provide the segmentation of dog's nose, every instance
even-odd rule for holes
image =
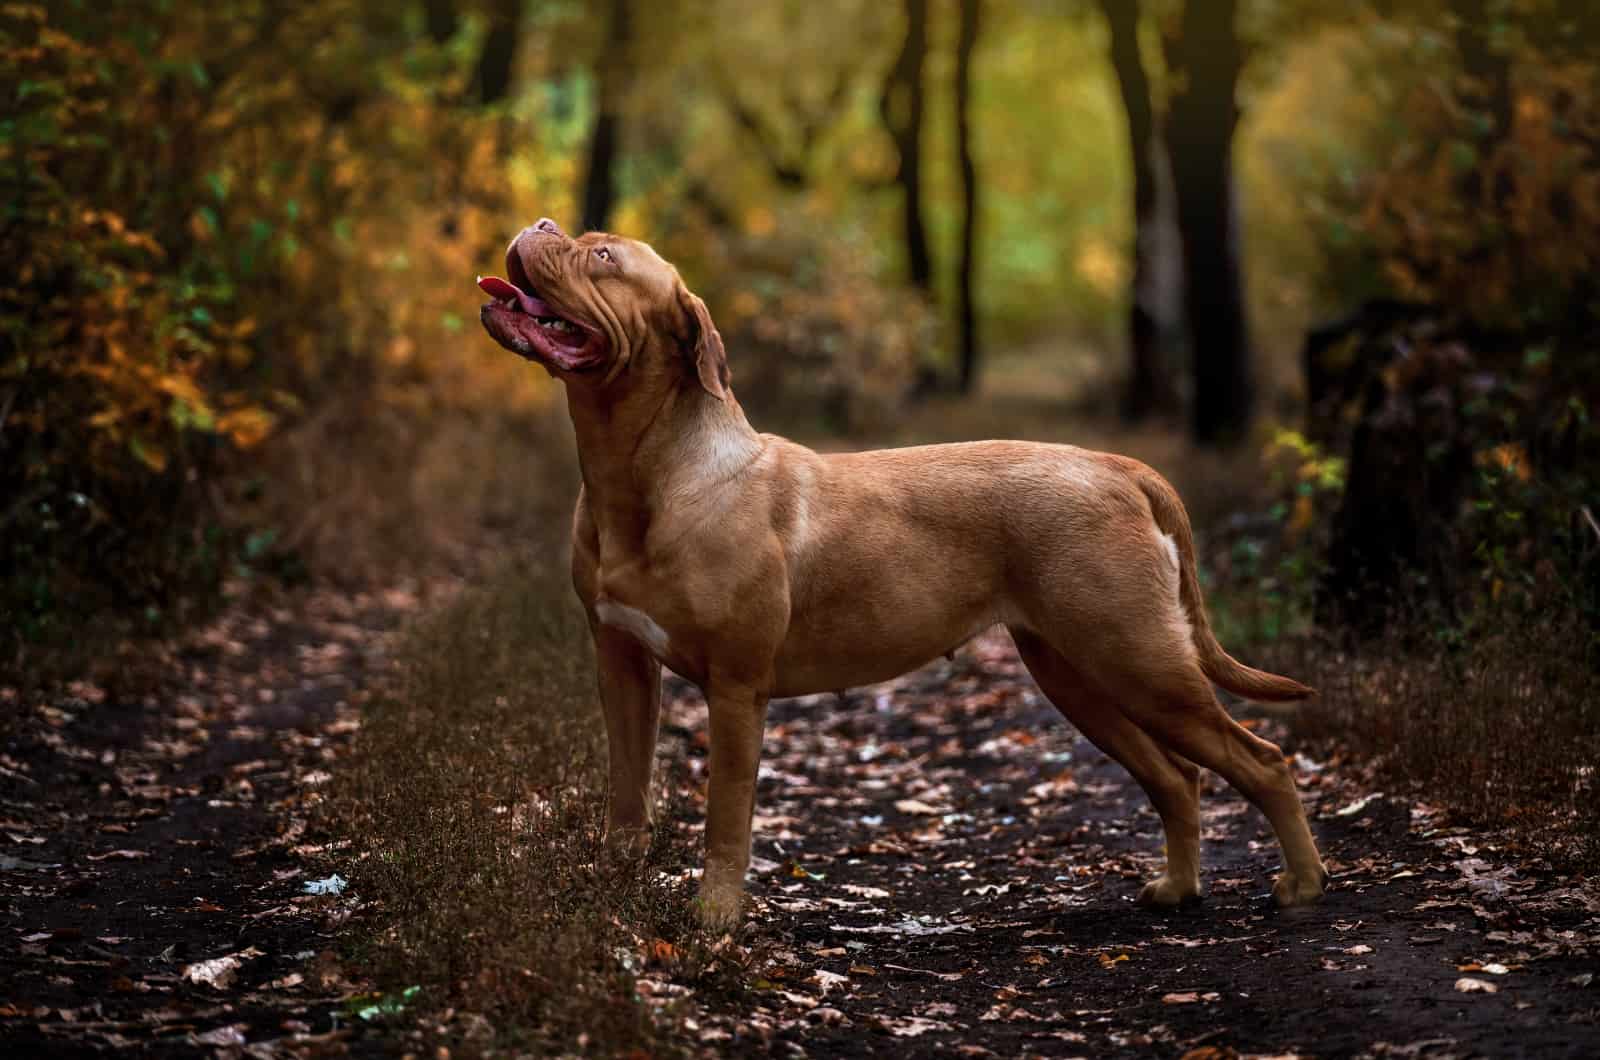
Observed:
[[[552,219],[545,217],[538,220],[533,227],[538,231],[559,236],[564,236],[565,234],[558,224]]]

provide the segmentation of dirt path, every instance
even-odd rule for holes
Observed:
[[[416,604],[405,593],[352,597],[320,592],[296,600],[294,609],[240,605],[162,660],[141,660],[148,690],[112,693],[84,682],[53,703],[7,703],[16,714],[0,767],[4,841],[0,861],[6,937],[0,956],[0,1054],[29,1055],[140,1051],[187,1055],[252,1045],[256,1055],[316,1052],[352,1037],[340,999],[351,993],[335,955],[343,912],[337,899],[304,894],[329,852],[307,832],[307,812],[330,775],[337,749],[352,733],[365,679],[383,658],[384,632]]]
[[[1126,775],[1079,739],[1037,695],[1003,638],[982,638],[959,654],[886,687],[773,705],[761,793],[748,990],[733,1002],[697,999],[663,967],[648,971],[640,989],[667,1006],[689,996],[694,1045],[720,1055],[1188,1055],[1600,1056],[1600,899],[1536,866],[1512,865],[1423,806],[1367,794],[1302,756],[1296,768],[1338,886],[1323,907],[1286,916],[1264,899],[1276,856],[1259,816],[1213,784],[1204,819],[1209,899],[1193,909],[1156,915],[1131,902],[1159,859],[1160,825]],[[401,1042],[360,1021],[336,954],[349,902],[303,894],[338,858],[306,830],[307,813],[354,727],[363,687],[384,659],[386,634],[416,603],[404,594],[347,598],[317,594],[290,610],[239,609],[160,668],[169,676],[139,697],[79,685],[73,701],[7,705],[21,715],[0,761],[6,944],[0,959],[0,1052],[317,1055],[329,1050],[399,1053]],[[696,693],[673,682],[663,752],[704,780],[704,711]]]
[[[1265,897],[1278,859],[1263,818],[1212,778],[1203,816],[1207,901],[1179,912],[1155,913],[1133,905],[1140,882],[1159,866],[1160,823],[1128,776],[1063,723],[1028,680],[1004,635],[981,638],[959,656],[881,688],[772,705],[758,812],[755,954],[768,985],[748,1012],[708,1017],[701,1034],[729,1056],[752,1049],[825,1055],[1233,1055],[1600,1056],[1600,895],[1528,866],[1509,866],[1424,806],[1364,793],[1302,755],[1295,768],[1336,886],[1322,907],[1282,914]],[[703,710],[692,690],[678,686],[668,715],[698,774],[703,776]]]

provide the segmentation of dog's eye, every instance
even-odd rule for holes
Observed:
[[[595,255],[601,260],[609,263],[613,260],[612,255],[609,249],[605,247],[599,247],[594,250]]]

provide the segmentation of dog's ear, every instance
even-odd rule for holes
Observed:
[[[713,396],[723,401],[727,400],[731,379],[722,338],[717,330],[703,301],[680,282],[677,288],[677,299],[685,320],[686,332],[686,352],[693,362],[695,372],[702,387]]]

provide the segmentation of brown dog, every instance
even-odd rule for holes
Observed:
[[[1305,685],[1239,664],[1213,638],[1199,588],[1188,519],[1173,488],[1137,460],[1064,446],[997,441],[827,455],[752,429],[731,391],[723,345],[702,301],[687,290],[674,268],[643,243],[597,232],[571,239],[547,218],[520,233],[507,251],[508,280],[480,280],[494,300],[480,314],[488,333],[504,346],[543,365],[565,384],[583,475],[573,526],[573,577],[594,635],[610,754],[610,833],[634,846],[647,840],[662,663],[701,687],[709,703],[710,783],[702,914],[713,924],[737,922],[749,856],[758,763],[767,699],[869,685],[915,668],[997,623],[1006,625],[1031,673],[1063,715],[1139,780],[1164,822],[1167,856],[1165,873],[1145,886],[1140,901],[1169,907],[1199,894],[1198,764],[1221,775],[1265,813],[1277,833],[1285,862],[1273,894],[1286,907],[1318,900],[1327,877],[1280,749],[1235,724],[1216,701],[1211,682],[1261,701],[1304,698]]]

